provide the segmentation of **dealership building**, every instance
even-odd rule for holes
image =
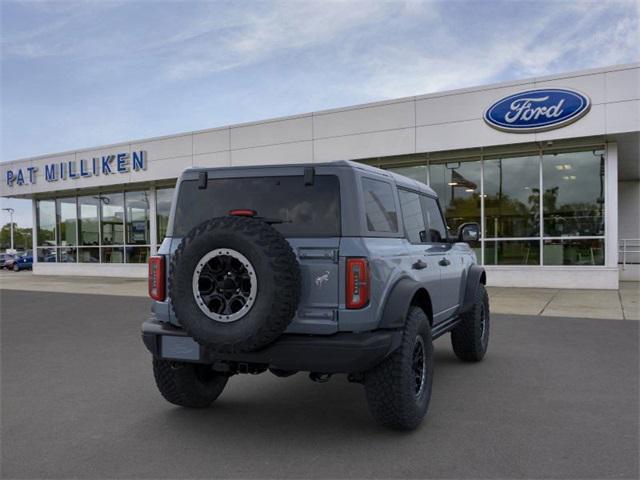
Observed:
[[[147,260],[164,238],[176,179],[185,168],[330,162],[349,159],[397,172],[430,185],[438,194],[447,222],[453,231],[464,222],[475,221],[482,225],[483,239],[474,245],[479,261],[485,265],[490,285],[574,288],[617,288],[620,280],[639,280],[640,274],[640,64],[629,64],[449,91],[204,130],[23,159],[0,164],[0,196],[33,200],[34,274],[145,277]]]

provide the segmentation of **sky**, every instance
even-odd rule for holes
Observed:
[[[348,105],[640,60],[640,0],[614,1],[456,1],[180,1],[16,1],[0,1],[1,30],[0,95],[0,162],[128,140],[202,129]],[[14,207],[19,225],[31,225],[30,202],[2,199],[2,207]],[[8,222],[7,212],[1,211],[0,224]]]

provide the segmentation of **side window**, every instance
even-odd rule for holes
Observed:
[[[426,234],[425,221],[423,214],[420,200],[420,196],[416,193],[401,189],[399,189],[399,195],[403,221],[407,234],[408,240],[412,243],[424,243],[427,238]]]
[[[434,198],[422,195],[420,197],[421,200],[425,223],[427,227],[427,241],[437,243],[446,241],[447,237],[446,227],[439,207],[437,202]]]
[[[365,211],[368,230],[372,232],[391,233],[398,231],[398,227],[397,214],[391,185],[385,182],[366,178],[362,178],[362,183],[365,207]]]

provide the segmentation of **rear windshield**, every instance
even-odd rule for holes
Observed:
[[[273,227],[287,237],[340,236],[340,212],[339,179],[334,175],[316,175],[313,185],[305,185],[303,176],[214,179],[209,179],[206,189],[198,189],[198,180],[189,180],[181,182],[172,235],[179,237],[184,236],[195,226],[212,218],[229,215],[229,210],[240,209],[250,209],[256,211],[258,216],[267,219],[280,220],[284,223],[274,223]]]

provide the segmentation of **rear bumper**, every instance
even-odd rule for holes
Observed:
[[[198,344],[181,329],[170,324],[153,320],[148,320],[142,324],[142,338],[148,350],[156,357],[175,360],[200,363],[213,363],[220,361],[265,365],[276,369],[330,373],[348,373],[363,372],[369,370],[395,350],[400,345],[402,332],[394,330],[382,330],[360,333],[338,333],[331,335],[309,335],[283,334],[277,341],[258,351],[238,354],[223,354],[214,352]]]

